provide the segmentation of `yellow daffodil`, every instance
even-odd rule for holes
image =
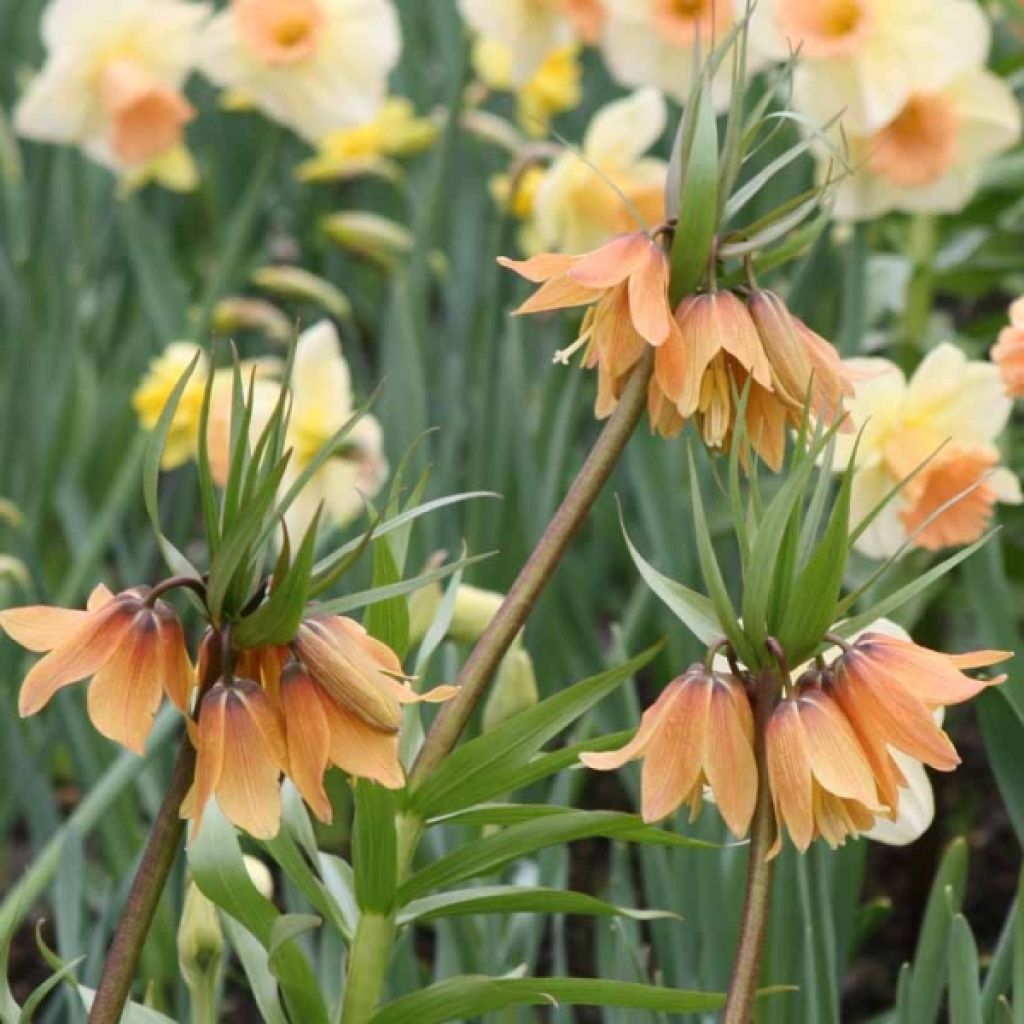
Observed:
[[[861,431],[853,486],[851,522],[856,524],[921,463],[937,452],[927,466],[890,502],[857,541],[856,548],[872,558],[893,555],[913,531],[920,529],[915,545],[931,549],[968,543],[978,538],[990,524],[996,502],[1018,503],[1023,499],[1016,475],[1001,467],[995,441],[1008,422],[1011,406],[997,367],[987,362],[971,361],[953,344],[943,343],[927,355],[909,381],[894,363],[878,358],[848,360],[846,365],[856,376],[856,394],[848,403],[852,424]],[[852,455],[855,433],[838,436],[836,468],[844,468]],[[929,518],[960,495],[965,495],[929,523]]]
[[[664,219],[664,189],[668,166],[661,159],[643,156],[658,140],[666,127],[666,109],[663,97],[656,89],[645,89],[607,105],[595,114],[584,136],[581,153],[567,151],[558,157],[536,183],[532,214],[527,230],[531,249],[573,253],[592,251],[616,236],[637,230],[636,215],[652,228]]]
[[[390,0],[234,0],[208,24],[200,42],[198,64],[215,84],[245,97],[246,101],[314,143],[337,129],[365,124],[374,118],[386,97],[388,77],[400,54],[400,33],[397,17]]]
[[[90,158],[124,176],[125,183],[132,188],[153,179],[170,188],[185,190],[195,186],[196,171],[184,144],[184,127],[196,114],[182,92],[194,56],[197,31],[209,12],[205,4],[165,0],[135,0],[98,4],[83,0],[53,0],[44,13],[41,29],[48,59],[39,74],[31,81],[15,112],[15,125],[20,135],[38,140],[80,146]]]
[[[182,341],[173,343],[153,360],[145,376],[133,394],[132,403],[141,424],[145,430],[153,430],[175,386],[200,349],[196,344]],[[208,372],[208,364],[205,354],[200,354],[196,370],[186,385],[171,423],[161,461],[163,470],[171,470],[183,464],[195,455],[197,447],[205,380]]]
[[[575,108],[581,100],[582,71],[578,57],[578,46],[573,45],[550,52],[526,82],[517,88],[513,74],[513,54],[509,47],[495,40],[480,37],[473,49],[473,66],[480,80],[490,88],[499,91],[517,91],[518,119],[523,130],[533,137],[540,138],[548,133],[552,118],[558,114]]]
[[[983,65],[988,46],[989,28],[980,6],[971,0],[762,0],[754,8],[751,23],[751,43],[774,59],[785,59],[798,48],[801,54],[794,81],[794,100],[798,109],[824,110],[829,118],[842,112],[845,129],[860,136],[872,134],[896,119],[915,94],[935,94],[963,73]]]
[[[376,116],[364,124],[331,132],[318,142],[316,156],[300,165],[297,174],[300,180],[313,181],[343,177],[371,167],[387,157],[412,155],[431,146],[438,136],[438,124],[429,117],[418,117],[411,102],[403,97],[389,97]]]
[[[867,135],[844,131],[853,174],[840,180],[836,187],[835,216],[855,220],[872,218],[893,210],[916,212],[947,213],[961,210],[977,191],[985,161],[1014,146],[1021,134],[1021,112],[1012,91],[1004,81],[981,67],[966,71],[936,91],[916,91],[910,95],[893,119]],[[820,98],[807,98],[802,108],[821,123],[837,112],[823,107]]]

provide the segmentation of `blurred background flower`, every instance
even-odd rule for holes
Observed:
[[[205,4],[164,0],[128,0],[98,5],[85,0],[53,0],[43,15],[41,26],[47,61],[21,97],[14,116],[18,132],[28,138],[81,147],[90,158],[120,173],[131,186],[153,179],[171,189],[188,190],[195,186],[196,171],[184,143],[184,126],[196,116],[182,89],[196,56],[197,32],[209,13]]]

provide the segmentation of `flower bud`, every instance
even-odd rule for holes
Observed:
[[[472,644],[479,638],[493,619],[504,600],[503,594],[467,585],[463,585],[458,588],[451,622],[448,631],[448,636],[457,643]]]
[[[414,645],[422,641],[434,620],[443,598],[443,591],[439,584],[435,582],[427,585],[412,593],[408,600],[408,608],[410,621],[409,630],[410,643]]]
[[[300,267],[285,265],[271,265],[255,269],[250,277],[251,282],[260,289],[281,297],[311,302],[320,306],[329,314],[339,320],[351,320],[352,310],[348,298],[332,283]]]
[[[535,705],[539,699],[538,688],[531,656],[525,648],[516,643],[507,653],[500,664],[496,678],[484,707],[482,715],[482,728],[484,733],[492,731],[512,716]]]
[[[191,990],[211,982],[218,973],[223,955],[224,939],[216,907],[202,892],[194,882],[189,882],[177,934],[177,945],[179,966],[183,977]]]
[[[270,340],[283,343],[288,341],[293,333],[293,328],[290,320],[280,309],[268,301],[240,296],[228,296],[217,303],[213,312],[212,323],[213,329],[217,334],[230,336],[241,330],[259,330],[265,333]]]
[[[322,226],[328,238],[338,245],[385,267],[392,267],[399,259],[412,251],[414,240],[408,229],[394,221],[374,213],[363,211],[343,211],[323,217]]]

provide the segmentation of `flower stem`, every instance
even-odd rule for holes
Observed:
[[[604,428],[566,495],[516,579],[498,611],[470,653],[455,682],[459,689],[458,695],[443,706],[429,731],[410,773],[409,786],[413,788],[433,771],[454,747],[501,660],[524,625],[525,621],[618,461],[644,410],[648,386],[653,367],[653,350],[649,349],[629,379],[614,413]]]
[[[908,243],[908,255],[910,263],[910,278],[907,286],[902,331],[901,367],[908,372],[912,370],[923,345],[933,304],[934,290],[934,261],[937,242],[937,225],[934,215],[916,214],[911,222]]]
[[[180,846],[185,824],[179,814],[180,805],[192,781],[196,751],[186,735],[182,740],[165,796],[154,822],[110,947],[101,978],[88,1018],[89,1024],[118,1024],[129,995],[143,946],[167,879]]]
[[[341,1024],[364,1024],[373,1016],[382,995],[388,964],[395,935],[395,921],[393,915],[366,913],[360,917],[350,950],[347,966]]]
[[[758,682],[755,712],[755,749],[758,771],[758,791],[751,831],[746,889],[738,941],[722,1024],[747,1024],[752,1018],[753,1006],[760,975],[763,944],[768,922],[774,863],[767,858],[776,833],[767,772],[765,741],[767,726],[777,687],[771,675],[766,673]]]
[[[499,664],[521,630],[529,614],[615,466],[642,415],[653,366],[653,353],[650,349],[631,375],[614,413],[605,426],[569,490],[491,622],[476,643],[455,683],[461,688],[455,698],[444,705],[428,733],[409,775],[408,786],[411,790],[434,770],[454,747]],[[348,957],[342,1024],[366,1024],[372,1016],[383,993],[388,962],[396,931],[394,917],[369,914],[360,919]],[[410,812],[397,816],[399,879],[409,871],[423,832],[424,821]]]

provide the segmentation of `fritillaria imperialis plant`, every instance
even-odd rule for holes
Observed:
[[[675,1013],[723,1011],[732,1024],[749,1020],[756,997],[774,861],[784,841],[803,853],[818,837],[833,846],[899,814],[905,776],[896,755],[946,771],[958,756],[933,714],[1001,681],[967,676],[1007,657],[996,650],[948,656],[884,634],[872,626],[973,551],[970,547],[880,599],[877,587],[890,567],[961,493],[924,519],[864,586],[842,592],[850,549],[930,456],[865,515],[851,521],[852,457],[833,494],[833,469],[856,380],[831,346],[758,281],[805,250],[826,223],[831,178],[750,223],[742,216],[755,193],[814,145],[828,144],[818,133],[749,175],[744,166],[773,127],[767,112],[785,72],[753,103],[745,90],[746,30],[742,21],[696,72],[674,146],[662,224],[646,224],[623,198],[635,228],[579,256],[547,253],[504,264],[538,287],[519,313],[584,308],[578,339],[555,358],[597,370],[595,413],[607,422],[555,515],[453,680],[427,691],[418,686],[423,669],[450,625],[467,557],[404,578],[408,533],[417,518],[473,494],[422,501],[426,478],[407,486],[404,466],[364,535],[317,560],[317,514],[301,537],[289,535],[289,511],[320,468],[343,453],[364,408],[294,468],[288,390],[282,386],[269,415],[257,414],[258,378],[233,365],[224,462],[215,473],[209,446],[215,371],[206,367],[196,457],[206,544],[202,571],[162,533],[156,490],[164,448],[200,356],[184,371],[155,426],[145,473],[145,499],[170,577],[116,594],[98,586],[84,610],[29,607],[0,612],[0,623],[22,646],[44,655],[22,683],[21,712],[36,714],[61,687],[89,678],[88,712],[100,733],[142,751],[164,693],[186,720],[180,752],[123,910],[89,1014],[95,1024],[118,1021],[130,997],[143,943],[184,836],[191,879],[179,948],[197,1019],[210,1019],[220,953],[220,912],[264,1018],[350,1024],[442,1021],[543,1001],[643,1008]],[[661,575],[625,539],[642,579],[707,647],[706,659],[682,670],[646,711],[638,731],[548,750],[547,745],[651,659],[653,650],[511,715],[464,744],[459,741],[538,598],[646,411],[653,430],[671,443],[687,427],[725,479],[740,582],[732,588],[715,553],[702,497],[704,456],[690,453],[693,532],[706,592],[699,593]],[[693,849],[693,856],[715,856],[712,847],[656,826],[684,803],[694,816],[712,798],[736,838],[750,837],[747,888],[731,981],[725,994],[597,979],[455,976],[387,1002],[389,963],[399,930],[461,914],[532,912],[654,916],[567,890],[519,884],[462,887],[540,849],[594,836]],[[609,772],[642,758],[642,814],[496,801],[578,764]],[[346,773],[355,794],[350,860],[319,850],[307,809],[325,823],[334,814],[324,777],[332,766]],[[282,914],[249,872],[236,829],[267,850],[318,914]],[[336,938],[339,982],[329,990],[317,983],[301,938],[319,926]],[[424,632],[411,671],[408,595],[453,577]],[[720,139],[711,82],[732,74],[732,97]],[[430,836],[464,826],[484,829],[459,847],[437,854]],[[371,586],[332,597],[366,553],[372,563]],[[424,703],[440,707],[424,730]],[[762,484],[761,463],[776,473]]]

